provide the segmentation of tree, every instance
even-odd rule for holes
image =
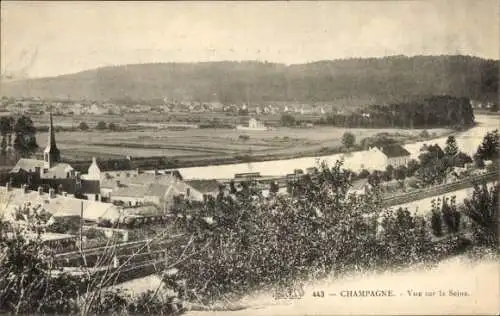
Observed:
[[[414,159],[412,159],[408,162],[407,169],[407,176],[410,177],[414,175],[417,170],[418,170],[420,166],[418,161]]]
[[[111,121],[108,125],[108,129],[112,131],[114,131],[118,129],[118,125],[112,122]]]
[[[294,126],[296,125],[296,121],[294,116],[290,114],[285,114],[287,113],[283,114],[282,113],[280,120],[280,124],[283,126]]]
[[[472,158],[468,155],[462,152],[460,152],[454,157],[453,162],[453,164],[454,166],[463,168],[467,163],[471,163],[473,162]]]
[[[406,166],[403,165],[398,167],[394,170],[394,178],[397,180],[403,180],[405,179],[408,172],[408,170]]]
[[[441,210],[443,221],[447,229],[448,233],[457,233],[460,228],[460,222],[461,214],[457,211],[457,207],[453,196],[449,203],[447,198],[443,200]]]
[[[500,184],[493,185],[489,190],[487,184],[480,185],[474,185],[474,191],[471,198],[464,200],[464,213],[472,222],[473,226],[474,238],[479,245],[490,247],[494,249],[498,249],[499,243],[498,227],[499,219],[499,192]]]
[[[444,151],[447,156],[453,156],[457,154],[458,152],[458,148],[457,143],[455,137],[451,135],[447,138],[446,145]]]
[[[383,173],[383,177],[384,181],[391,181],[393,179],[394,167],[392,165],[388,165],[386,168],[385,172]]]
[[[493,160],[498,159],[500,147],[498,130],[487,133],[484,138],[481,144],[478,148],[475,156],[483,160]]]
[[[272,183],[271,181],[269,192],[273,194],[275,194],[279,192],[279,186],[274,180]]]
[[[443,235],[442,232],[442,221],[440,212],[436,209],[433,209],[431,214],[431,228],[433,233],[436,237],[440,237]]]
[[[14,142],[14,149],[23,157],[28,157],[36,151],[39,147],[36,141],[36,129],[32,121],[29,117],[23,115],[16,120],[14,127],[14,131],[16,135]]]
[[[350,148],[354,145],[356,140],[354,135],[353,134],[349,132],[345,132],[342,137],[342,143],[345,148]]]
[[[474,155],[474,163],[476,168],[482,169],[486,166],[485,165],[483,158],[479,155],[475,154],[477,155]]]
[[[105,130],[107,127],[106,123],[103,121],[99,121],[96,127],[96,129],[101,130]]]
[[[86,124],[88,123],[82,122],[79,125],[79,129],[83,131],[87,131],[89,128],[90,127]]]

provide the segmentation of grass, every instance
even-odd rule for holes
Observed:
[[[275,156],[284,157],[291,156],[312,155],[340,147],[343,133],[348,131],[354,134],[358,143],[364,138],[373,136],[380,133],[388,133],[388,137],[394,138],[400,141],[416,139],[422,130],[384,129],[348,129],[322,126],[311,128],[288,128],[284,127],[268,131],[243,131],[228,129],[195,129],[177,130],[147,129],[116,132],[91,130],[86,132],[74,131],[57,132],[57,143],[62,152],[63,157],[67,159],[88,159],[93,156],[104,158],[123,157],[129,155],[133,157],[164,156],[174,159],[200,159],[234,157],[239,155],[262,156]],[[47,138],[47,133],[43,132],[36,135],[39,146],[44,148]],[[428,130],[437,136],[449,133],[447,129]],[[247,135],[248,139],[240,139],[240,135]]]

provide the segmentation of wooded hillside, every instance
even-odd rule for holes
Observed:
[[[44,78],[2,83],[1,94],[5,96],[36,96],[47,99],[62,98],[133,102],[168,99],[172,100],[217,101],[224,103],[288,101],[307,102],[325,101],[334,103],[340,100],[344,103],[351,99],[362,100],[371,104],[389,102],[412,95],[448,95],[456,97],[466,97],[470,99],[496,101],[498,97],[498,83],[499,61],[467,56],[419,56],[413,57],[394,56],[382,58],[354,59],[323,61],[304,64],[288,65],[255,61],[241,62],[167,63],[129,65],[102,68],[50,78]]]

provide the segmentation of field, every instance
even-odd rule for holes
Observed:
[[[364,138],[381,133],[389,133],[391,137],[401,140],[407,140],[418,137],[422,130],[388,129],[348,129],[322,126],[309,128],[294,128],[280,127],[267,131],[241,131],[233,129],[208,129],[188,128],[184,130],[161,129],[151,126],[138,129],[113,132],[109,131],[97,131],[92,128],[98,121],[105,118],[89,118],[54,117],[55,126],[76,127],[80,121],[86,121],[91,127],[90,131],[59,131],[56,136],[58,145],[62,151],[63,158],[75,160],[87,160],[94,156],[102,158],[115,158],[127,156],[137,157],[154,156],[165,156],[173,159],[192,160],[212,159],[242,156],[261,156],[282,158],[303,155],[313,155],[319,153],[327,153],[341,146],[341,139],[344,132],[348,131],[354,134],[358,143]],[[115,122],[125,127],[148,122],[136,120],[132,123],[124,121],[123,117],[108,116],[104,121],[109,122]],[[42,147],[46,145],[47,132],[37,133],[38,144]],[[448,133],[448,129],[436,129],[428,131],[436,136]],[[35,119],[35,123],[40,126],[49,123],[45,121],[39,121]],[[247,135],[248,139],[240,139],[241,135]]]

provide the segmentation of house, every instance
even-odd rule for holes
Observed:
[[[198,200],[204,200],[207,196],[215,197],[219,194],[222,184],[216,180],[189,180],[184,182],[189,186],[191,191],[196,195]]]
[[[169,210],[173,204],[176,197],[181,196],[188,200],[201,202],[207,199],[208,196],[215,196],[219,191],[219,183],[214,180],[194,180],[186,182],[182,181],[175,173],[167,174],[142,173],[134,174],[126,172],[121,172],[112,176],[108,173],[105,174],[100,183],[101,192],[103,199],[126,206],[137,206],[149,204],[160,206],[164,210]]]
[[[400,166],[406,166],[410,160],[411,156],[410,152],[400,145],[395,144],[397,145],[391,145],[382,147],[381,150],[383,154],[387,157],[387,165],[391,165],[395,168],[399,167]]]
[[[0,199],[0,216],[3,215],[8,219],[13,220],[13,215],[17,208],[28,206],[29,207],[42,209],[55,217],[67,217],[82,216],[84,220],[92,222],[97,222],[99,218],[105,218],[111,220],[118,220],[122,213],[121,209],[113,204],[96,201],[78,199],[65,193],[57,195],[54,189],[49,189],[49,193],[45,193],[40,186],[37,191],[29,190],[26,184],[20,188],[13,188],[7,185],[0,188],[5,198]]]
[[[259,121],[254,118],[251,118],[248,124],[249,128],[253,129],[257,129],[265,127],[263,123]]]
[[[385,154],[379,149],[377,147],[373,147],[368,150],[364,151],[355,152],[347,153],[341,156],[341,158],[344,162],[345,168],[353,170],[361,170],[365,169],[369,171],[380,170],[378,171],[385,170],[387,166],[387,158]]]
[[[135,173],[124,171],[123,172],[107,173],[101,174],[100,184],[101,194],[104,199],[113,202],[119,202],[130,206],[149,203],[162,204],[162,199],[170,184],[178,180],[175,176],[169,175],[160,175],[144,173]]]
[[[88,114],[92,114],[99,115],[106,114],[108,110],[94,103],[90,107],[87,111]]]
[[[267,130],[267,127],[263,123],[259,121],[254,118],[252,118],[249,120],[248,127],[246,126],[239,125],[235,128],[238,130],[251,130],[262,131]]]

